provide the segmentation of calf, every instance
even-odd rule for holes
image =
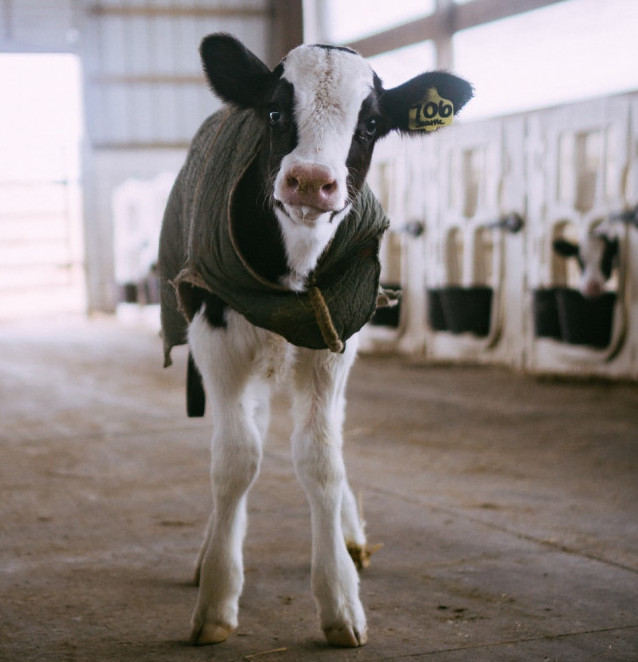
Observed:
[[[596,298],[603,294],[605,288],[605,284],[609,279],[618,256],[618,239],[602,233],[588,233],[577,244],[564,239],[554,239],[553,246],[556,253],[564,257],[575,257],[578,261],[581,271],[580,291],[586,298]]]
[[[342,453],[346,380],[357,350],[357,333],[385,297],[379,290],[378,243],[389,222],[364,182],[376,140],[394,130],[415,134],[444,125],[473,96],[470,84],[442,71],[423,74],[388,91],[366,61],[349,49],[324,46],[299,46],[272,71],[233,37],[217,33],[203,40],[200,51],[211,88],[228,106],[207,120],[196,136],[167,204],[160,244],[162,319],[166,364],[170,364],[170,347],[187,342],[211,403],[213,422],[211,479],[214,504],[198,562],[199,593],[192,620],[192,641],[198,645],[224,641],[238,626],[238,602],[243,585],[242,548],[247,523],[246,498],[259,469],[269,418],[269,394],[272,386],[285,383],[290,386],[294,424],[292,454],[297,476],[305,489],[311,509],[312,553],[311,580],[321,624],[329,644],[354,647],[366,643],[366,619],[358,594],[358,575],[348,547],[360,562],[367,556],[366,537],[346,475]]]

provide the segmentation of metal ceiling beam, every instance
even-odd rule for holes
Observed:
[[[151,5],[129,6],[120,6],[104,5],[98,3],[87,7],[87,13],[91,15],[127,17],[155,17],[160,16],[176,18],[185,17],[228,17],[233,18],[240,17],[264,17],[269,13],[267,8],[256,8],[236,6],[219,6],[215,7],[198,5],[186,6],[155,6]]]
[[[365,57],[369,57],[429,40],[440,39],[443,34],[451,36],[456,32],[561,2],[567,0],[475,0],[467,4],[461,5],[454,4],[425,17],[346,44],[356,50]]]

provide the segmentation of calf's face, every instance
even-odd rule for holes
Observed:
[[[423,107],[432,89],[448,104],[445,108],[448,115],[456,112],[472,97],[472,88],[467,82],[450,74],[439,72],[423,74],[394,89],[385,90],[379,78],[363,58],[350,49],[326,46],[301,46],[291,51],[273,71],[230,35],[216,34],[205,38],[200,49],[205,70],[212,88],[222,99],[241,108],[253,108],[268,126],[269,143],[262,156],[263,175],[268,184],[268,194],[275,209],[293,223],[308,225],[337,222],[347,215],[353,199],[363,186],[376,141],[394,129],[411,134],[423,131],[410,118],[410,109]]]
[[[554,250],[563,257],[573,257],[577,258],[581,271],[581,282],[579,288],[584,297],[595,298],[603,294],[606,282],[610,277],[618,252],[618,240],[602,234],[588,234],[582,238],[578,244],[562,239],[556,239],[553,243]]]
[[[338,214],[348,206],[348,175],[367,170],[370,161],[372,137],[374,137],[373,115],[366,119],[360,128],[359,116],[365,101],[370,105],[374,96],[374,74],[370,66],[360,57],[347,51],[321,47],[299,47],[290,53],[283,63],[282,82],[293,94],[284,107],[277,107],[274,112],[276,117],[289,115],[296,135],[295,145],[277,162],[279,154],[272,164],[277,172],[274,184],[274,200],[290,217],[301,216],[310,220],[325,213]],[[355,143],[361,146],[349,159],[351,148]],[[358,188],[351,177],[350,185],[353,191]]]

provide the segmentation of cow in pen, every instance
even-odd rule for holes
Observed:
[[[205,644],[224,641],[238,626],[238,603],[243,586],[242,547],[247,524],[247,494],[259,471],[269,418],[269,392],[278,384],[290,388],[293,416],[292,453],[295,471],[306,492],[311,511],[312,552],[311,581],[321,626],[330,645],[354,647],[367,642],[366,616],[360,600],[355,559],[362,563],[368,553],[365,531],[345,471],[342,448],[346,380],[357,351],[357,332],[392,295],[379,289],[379,243],[389,221],[365,183],[375,142],[392,131],[418,135],[450,123],[454,114],[472,97],[471,85],[446,72],[425,73],[387,91],[368,63],[351,49],[326,46],[299,46],[272,71],[232,36],[217,33],[204,39],[200,51],[209,84],[227,106],[206,120],[195,137],[170,196],[163,223],[159,255],[165,364],[170,364],[170,348],[187,342],[211,405],[213,423],[211,475],[213,506],[198,563],[199,594],[192,619],[192,643]]]
[[[610,279],[612,271],[618,260],[618,238],[605,231],[590,231],[583,236],[577,244],[562,238],[555,239],[553,243],[553,249],[559,255],[566,258],[573,257],[577,259],[581,272],[581,277],[579,285],[579,289],[582,295],[588,298],[600,297],[604,293],[606,282]]]

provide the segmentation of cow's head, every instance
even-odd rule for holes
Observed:
[[[553,247],[556,253],[564,257],[575,257],[578,261],[582,273],[581,277],[580,290],[585,297],[592,298],[597,297],[604,293],[605,284],[610,277],[618,255],[618,238],[612,238],[603,233],[587,233],[577,244],[562,238],[554,240]]]
[[[431,118],[439,106],[445,119],[455,113],[472,97],[472,87],[469,83],[448,73],[436,72],[422,74],[396,88],[385,90],[380,79],[362,57],[350,49],[326,46],[300,46],[291,51],[273,71],[232,36],[216,33],[204,39],[200,50],[205,70],[213,90],[221,99],[241,108],[255,110],[269,126],[270,146],[263,158],[264,173],[271,185],[270,194],[277,212],[293,223],[316,224],[342,220],[350,208],[350,202],[363,185],[376,141],[393,130],[409,133],[421,133],[424,128],[430,129],[442,120]]]

